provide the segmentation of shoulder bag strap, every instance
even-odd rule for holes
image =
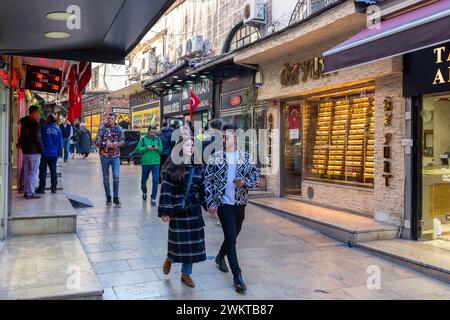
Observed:
[[[185,194],[183,200],[182,205],[181,203],[181,207],[184,211],[186,208],[186,202],[192,183],[194,167],[192,167],[189,173],[189,178]]]

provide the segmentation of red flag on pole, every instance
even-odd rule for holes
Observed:
[[[75,120],[82,118],[82,92],[91,78],[91,62],[81,62],[78,64],[73,64],[70,68],[68,77],[69,83],[69,101],[68,120],[74,125]]]
[[[201,101],[195,93],[191,90],[189,94],[190,96],[190,118],[192,118],[193,113],[196,108],[201,104]]]

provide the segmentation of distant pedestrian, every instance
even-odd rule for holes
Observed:
[[[161,155],[163,148],[161,138],[156,135],[156,126],[150,126],[148,130],[148,134],[142,137],[139,142],[137,147],[137,151],[141,154],[141,163],[142,167],[141,184],[142,197],[145,202],[147,199],[147,183],[150,173],[152,174],[152,182],[151,205],[154,206],[156,205],[156,200],[158,188],[159,180],[161,159]]]
[[[39,171],[39,186],[36,193],[41,194],[45,194],[46,183],[47,173],[47,167],[49,168],[51,177],[51,192],[56,194],[57,190],[57,162],[59,157],[62,157],[63,149],[63,142],[61,130],[56,126],[56,119],[51,114],[47,119],[46,125],[42,126],[41,133],[44,147],[44,151],[41,159]]]
[[[256,186],[259,178],[259,173],[249,154],[243,150],[237,150],[237,144],[238,138],[235,127],[230,125],[224,125],[223,132],[224,150],[217,152],[210,157],[205,174],[205,189],[208,206],[208,211],[212,214],[218,214],[220,219],[224,235],[224,241],[215,260],[221,271],[228,272],[228,267],[225,262],[225,256],[227,256],[233,275],[234,286],[237,292],[244,292],[247,288],[242,278],[236,250],[236,240],[241,230],[245,215],[245,208],[248,201],[248,190]]]
[[[73,127],[73,133],[72,137],[69,142],[70,143],[69,152],[72,156],[72,159],[76,158],[75,157],[75,153],[77,153],[78,149],[79,134],[80,126],[77,122]]]
[[[78,137],[79,151],[83,156],[84,159],[88,157],[91,149],[92,143],[91,133],[86,127],[84,123],[80,123],[80,128],[77,135]]]
[[[64,149],[64,159],[63,157],[64,163],[68,161],[70,145],[70,141],[73,136],[73,128],[69,121],[68,122],[67,117],[61,125],[60,124],[60,129],[62,134]]]
[[[113,202],[116,207],[121,207],[121,203],[119,199],[120,166],[120,147],[125,143],[125,139],[123,129],[116,124],[116,117],[114,113],[109,113],[107,116],[106,122],[99,130],[96,139],[96,144],[99,148],[100,159],[102,167],[103,181],[106,197],[106,204],[111,206],[110,173],[109,167],[112,167],[113,181]]]
[[[40,116],[39,107],[35,106],[31,106],[29,109],[29,115],[20,120],[21,127],[21,131],[19,139],[19,145],[23,154],[23,171],[24,197],[27,199],[33,199],[39,198],[41,197],[35,194],[35,190],[38,179],[38,172],[40,163],[41,155],[43,151],[43,145],[41,137],[41,129],[39,124]]]
[[[169,274],[172,263],[182,263],[181,272],[181,281],[186,285],[190,287],[195,287],[195,284],[190,275],[192,274],[193,264],[206,260],[206,253],[204,228],[205,224],[202,215],[202,205],[205,209],[204,195],[203,166],[199,165],[194,165],[193,161],[194,149],[194,142],[193,138],[181,139],[174,148],[181,151],[181,156],[172,154],[162,169],[163,173],[163,180],[160,197],[158,211],[158,216],[162,218],[163,222],[169,222],[168,243],[168,250],[167,257],[163,265],[163,271],[165,275]]]
[[[167,159],[168,159],[175,144],[175,143],[172,139],[172,135],[174,131],[174,130],[171,126],[170,128],[167,121],[163,121],[161,130],[158,134],[162,142],[161,164],[161,166],[163,166]]]

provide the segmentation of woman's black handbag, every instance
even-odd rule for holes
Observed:
[[[184,212],[186,212],[188,210],[187,205],[187,198],[189,194],[190,189],[192,184],[193,175],[194,167],[192,167],[189,173],[189,178],[188,183],[186,189],[186,191],[181,204],[181,208],[180,209]]]

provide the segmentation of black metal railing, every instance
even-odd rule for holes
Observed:
[[[299,0],[291,16],[289,24],[290,25],[296,24],[301,22],[320,12],[324,11],[338,4],[344,2],[341,0]]]

